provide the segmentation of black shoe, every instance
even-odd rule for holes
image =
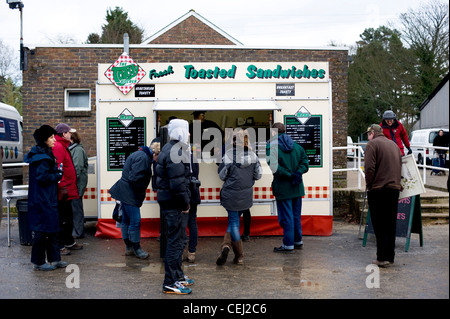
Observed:
[[[294,244],[294,249],[302,249],[303,247],[303,243],[301,244]]]
[[[274,248],[274,252],[281,253],[286,253],[288,254],[296,252],[293,250],[295,249],[287,249],[283,246],[279,246],[281,247],[276,247]]]
[[[245,234],[241,235],[242,242],[243,240],[245,242],[250,240],[250,239],[249,235],[243,235]]]

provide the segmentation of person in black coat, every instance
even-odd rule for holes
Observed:
[[[163,293],[176,294],[187,294],[191,293],[191,289],[185,286],[193,284],[193,280],[189,279],[184,273],[182,269],[182,256],[186,240],[186,226],[190,207],[191,195],[190,189],[191,177],[190,152],[189,141],[189,125],[187,121],[179,119],[172,119],[168,125],[168,130],[170,142],[164,145],[158,157],[155,171],[156,177],[157,199],[167,225],[167,243],[165,255],[165,276],[163,284]]]
[[[443,130],[439,130],[438,135],[434,138],[433,142],[433,146],[444,147],[449,147],[449,144],[448,133],[446,137]],[[445,168],[445,164],[446,150],[436,149],[435,150],[436,154],[437,153],[439,160],[439,165],[441,168]],[[445,175],[445,171],[441,170],[443,171],[439,171],[438,175]]]
[[[121,226],[122,237],[126,246],[125,256],[134,255],[141,259],[149,258],[149,254],[140,247],[140,229],[141,221],[140,208],[146,196],[146,191],[152,176],[152,168],[153,154],[149,147],[143,146],[137,151],[131,154],[125,162],[123,169],[121,178],[110,188],[109,192],[113,198],[120,202],[123,210],[123,216]]]
[[[24,162],[29,164],[28,218],[30,228],[34,233],[31,254],[31,261],[34,265],[34,269],[46,271],[58,268],[66,267],[67,263],[61,260],[60,252],[57,237],[59,231],[58,202],[58,183],[62,177],[62,170],[57,169],[56,159],[52,151],[52,149],[55,144],[55,136],[56,132],[50,125],[42,125],[40,128],[36,129],[33,135],[37,145],[32,147],[29,153],[25,155]]]

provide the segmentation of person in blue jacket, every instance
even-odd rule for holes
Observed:
[[[60,252],[57,237],[59,231],[58,202],[58,183],[62,177],[62,170],[58,169],[52,149],[55,144],[55,136],[56,132],[50,125],[43,125],[34,131],[33,136],[37,144],[26,155],[23,161],[29,164],[28,218],[30,228],[34,233],[31,252],[31,261],[34,265],[34,269],[46,271],[66,267],[68,262],[61,261]]]
[[[123,169],[121,178],[113,185],[109,191],[111,197],[122,203],[123,215],[121,226],[122,237],[126,246],[125,256],[134,255],[141,259],[145,259],[149,257],[149,253],[142,249],[140,244],[141,236],[140,228],[141,224],[141,218],[140,209],[145,199],[147,189],[152,177],[152,170],[153,154],[150,148],[146,146],[141,146],[139,150],[131,154],[126,160]]]

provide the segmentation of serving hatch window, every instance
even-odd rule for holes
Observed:
[[[208,110],[204,111],[204,120],[214,122],[219,127],[223,134],[227,128],[235,129],[239,127],[243,129],[251,129],[255,132],[254,139],[251,146],[261,158],[265,156],[265,143],[269,138],[269,130],[272,123],[273,111],[261,110],[245,110],[241,111],[231,110]],[[186,120],[192,125],[194,118],[193,110],[186,111],[184,110],[173,111],[158,111],[156,115],[157,123],[157,134],[159,137],[160,128],[166,126],[171,118],[177,118]],[[202,133],[202,142],[200,148],[201,152],[204,149],[211,150],[210,157],[215,157],[220,153],[224,140],[224,134],[221,141],[214,140],[209,138],[208,129],[204,129]]]

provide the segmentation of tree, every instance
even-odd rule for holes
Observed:
[[[94,33],[89,34],[87,41],[87,43],[100,43],[109,44],[114,43],[119,44],[123,43],[123,37],[124,33],[128,33],[129,37],[129,42],[138,44],[142,43],[143,36],[144,32],[141,28],[134,24],[128,17],[128,13],[124,12],[122,8],[117,7],[113,10],[109,9],[107,11],[106,19],[107,23],[102,26],[102,34],[100,37],[98,34]]]
[[[438,0],[432,0],[427,4],[422,6],[417,10],[410,9],[407,13],[401,14],[400,18],[402,37],[412,50],[417,58],[417,76],[420,80],[416,89],[416,93],[424,99],[430,94],[449,71],[449,7],[448,3],[439,2]]]
[[[381,122],[382,113],[387,110],[393,110],[404,125],[408,128],[412,126],[417,117],[417,110],[415,96],[411,90],[416,80],[411,70],[414,66],[414,59],[410,50],[404,47],[400,39],[400,33],[396,30],[392,30],[382,25],[379,29],[368,28],[360,35],[361,39],[357,44],[356,54],[351,57],[353,61],[349,68],[349,135],[356,139],[370,124]]]
[[[16,86],[12,80],[11,78],[8,78],[3,84],[0,88],[1,88],[0,92],[1,102],[2,102],[6,104],[14,106],[19,112],[21,115],[22,113],[22,98],[21,87]]]

